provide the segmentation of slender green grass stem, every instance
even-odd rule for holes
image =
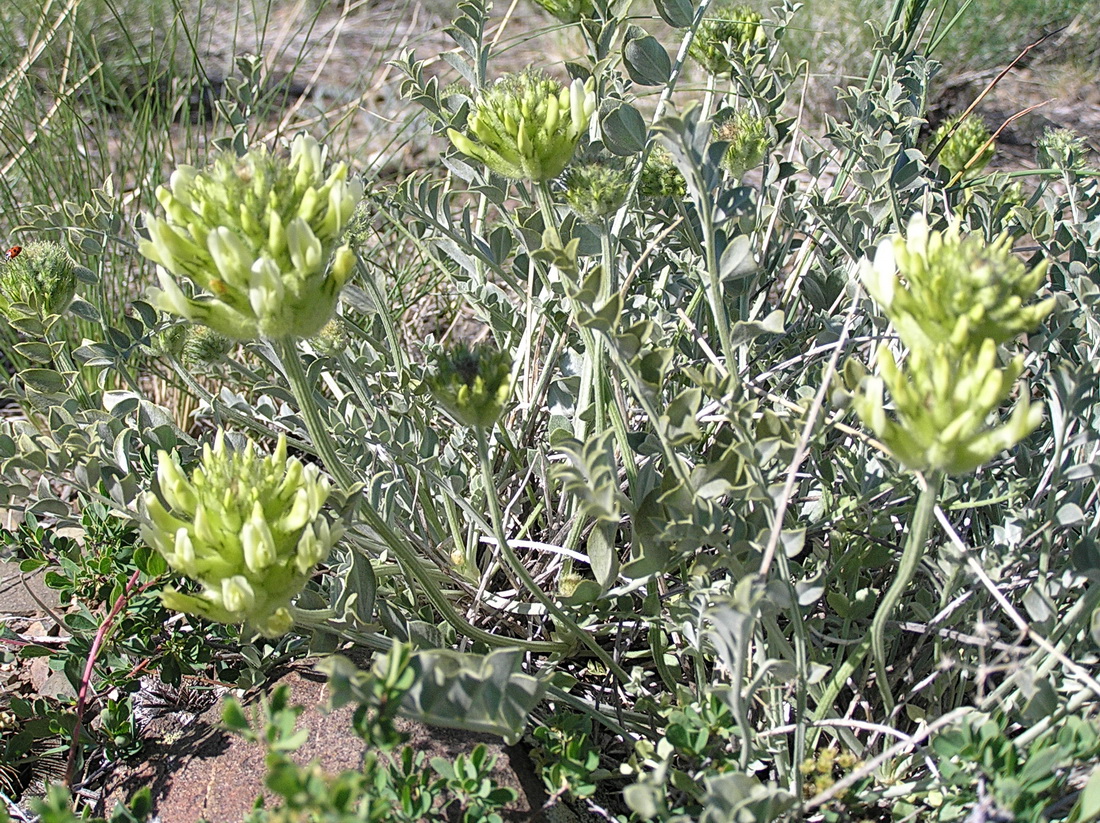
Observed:
[[[927,484],[921,493],[910,526],[909,533],[894,580],[884,596],[872,621],[870,629],[870,640],[876,675],[876,682],[887,709],[891,711],[896,704],[888,681],[885,645],[885,630],[887,622],[908,588],[922,559],[933,521],[935,508],[943,478],[942,472],[932,472],[927,479]]]
[[[583,631],[542,589],[534,579],[511,547],[503,526],[503,519],[489,456],[488,438],[485,430],[479,427],[476,431],[478,453],[492,525],[502,557],[523,584],[546,609],[570,634],[584,645],[624,684],[629,683],[630,677],[622,668],[588,633]]]

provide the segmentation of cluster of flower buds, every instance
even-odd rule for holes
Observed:
[[[470,348],[463,344],[451,351],[441,353],[437,358],[433,369],[427,375],[427,386],[435,398],[459,423],[476,428],[491,428],[500,416],[511,393],[511,358],[505,353],[486,346]]]
[[[1078,171],[1085,167],[1089,148],[1085,139],[1071,129],[1058,129],[1048,128],[1037,143],[1038,157],[1040,164],[1045,167]]]
[[[1011,252],[1006,236],[987,246],[979,237],[962,237],[956,225],[943,232],[930,231],[922,215],[912,218],[905,237],[888,238],[879,246],[873,264],[865,261],[859,273],[870,295],[879,303],[909,352],[900,366],[886,346],[879,349],[881,376],[868,378],[852,403],[863,421],[903,464],[914,470],[934,470],[954,474],[971,471],[1027,436],[1041,422],[1042,410],[1022,396],[1007,422],[992,426],[988,420],[1008,398],[1023,367],[1023,356],[1016,356],[1003,368],[998,363],[998,346],[1036,327],[1054,306],[1052,298],[1026,306],[1045,277],[1043,264],[1029,271]],[[886,415],[883,389],[889,389],[897,420]]]
[[[569,24],[576,23],[586,19],[592,19],[595,15],[595,8],[591,0],[536,0],[539,6],[561,22]]]
[[[24,318],[32,318],[45,325],[61,315],[72,301],[75,294],[77,281],[74,262],[59,244],[48,241],[33,241],[22,247],[14,247],[0,266],[0,314],[13,323]]]
[[[713,132],[714,139],[728,144],[720,164],[735,178],[739,180],[746,172],[759,166],[763,161],[772,141],[769,125],[767,119],[756,115],[747,107],[741,107],[723,118],[715,125]]]
[[[192,326],[187,329],[187,334],[182,347],[181,359],[184,364],[190,367],[203,366],[218,363],[233,349],[236,344],[234,340],[209,327],[203,326]]]
[[[732,5],[719,8],[710,13],[701,23],[690,46],[689,55],[713,76],[727,75],[735,71],[734,58],[747,56],[768,41],[762,24],[762,16],[745,5]]]
[[[559,175],[572,158],[580,139],[587,131],[596,106],[593,79],[585,83],[577,79],[567,88],[533,69],[500,78],[481,93],[468,119],[466,135],[451,128],[447,133],[455,147],[464,154],[480,161],[492,171],[512,180],[539,182],[551,180]]]
[[[326,150],[309,136],[301,135],[291,143],[289,160],[280,159],[261,147],[240,157],[225,154],[204,170],[182,165],[173,173],[169,185],[156,190],[165,217],[146,216],[149,238],[140,244],[141,253],[158,264],[160,290],[152,291],[152,301],[164,310],[202,324],[236,340],[299,338],[311,336],[321,329],[333,314],[340,292],[355,264],[354,252],[340,240],[363,192],[362,182],[348,179],[348,166],[338,162],[325,174]],[[174,278],[187,277],[201,293],[188,297]]]
[[[946,121],[934,133],[931,142],[932,147],[938,145],[946,135],[951,134],[938,157],[940,164],[953,175],[961,173],[965,176],[972,176],[984,169],[994,155],[995,145],[988,129],[980,117],[970,115],[960,121],[956,118]]]
[[[293,626],[289,602],[301,591],[316,565],[325,559],[344,531],[339,524],[331,524],[320,512],[330,493],[329,481],[320,475],[318,468],[287,457],[286,437],[280,437],[273,455],[261,456],[250,441],[240,450],[231,450],[220,430],[213,446],[204,445],[201,462],[189,479],[176,459],[163,451],[158,454],[159,496],[149,491],[144,498],[148,521],[142,528],[143,539],[163,556],[171,568],[197,582],[201,589],[192,595],[169,587],[160,592],[166,607],[225,623],[245,623],[268,636],[280,636]]]
[[[580,219],[587,223],[598,224],[620,208],[624,203],[630,187],[630,177],[622,163],[610,158],[600,158],[595,160],[576,164],[567,171],[564,177],[564,196],[567,203]]]
[[[654,147],[647,158],[643,167],[638,189],[640,197],[651,200],[664,198],[681,199],[687,195],[687,186],[686,181],[667,149],[659,145]]]

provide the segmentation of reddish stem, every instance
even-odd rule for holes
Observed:
[[[126,604],[128,598],[140,575],[140,570],[135,570],[124,590],[116,600],[111,610],[98,629],[90,649],[82,677],[76,705],[76,722],[66,764],[65,785],[71,789],[84,712],[96,660],[99,652],[110,626]]]

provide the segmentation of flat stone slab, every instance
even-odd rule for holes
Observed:
[[[18,561],[8,560],[0,560],[0,615],[23,617],[41,616],[46,618],[46,608],[56,611],[60,608],[58,593],[46,586],[43,579],[46,570],[40,570],[27,574],[21,572]]]
[[[221,700],[186,726],[151,732],[160,737],[147,742],[146,761],[138,766],[119,767],[105,791],[107,813],[118,802],[145,786],[151,787],[155,811],[161,823],[193,823],[200,818],[215,823],[237,823],[253,808],[256,798],[263,793],[265,770],[263,748],[219,729]],[[492,775],[499,785],[515,789],[518,799],[502,816],[507,821],[547,821],[541,809],[547,797],[523,746],[504,746],[498,737],[431,727],[401,719],[398,728],[410,736],[409,745],[429,757],[439,756],[453,760],[460,753],[468,753],[481,742],[498,758]],[[302,765],[316,759],[329,774],[360,766],[365,744],[351,731],[352,706],[332,712],[325,711],[327,696],[324,676],[308,671],[296,671],[270,686],[286,683],[291,689],[290,703],[306,706],[298,721],[298,728],[309,730],[308,742],[292,756]]]

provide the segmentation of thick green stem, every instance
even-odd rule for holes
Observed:
[[[539,209],[542,215],[545,229],[552,232],[559,245],[561,244],[560,233],[558,229],[558,222],[557,212],[553,203],[548,181],[540,181],[533,184]]]
[[[885,633],[886,623],[910,584],[921,561],[934,517],[935,508],[943,477],[940,472],[933,472],[927,479],[927,484],[921,493],[910,526],[909,534],[900,560],[896,577],[884,596],[871,624],[870,637],[878,687],[888,710],[892,710],[895,704],[887,676],[885,645]]]
[[[490,460],[487,435],[484,429],[476,428],[478,452],[487,502],[489,507],[491,522],[502,557],[523,584],[557,621],[585,646],[624,684],[629,683],[629,676],[599,644],[586,632],[581,629],[540,587],[512,549],[504,530],[503,520]]]
[[[314,447],[325,467],[332,475],[343,490],[348,490],[355,484],[354,476],[337,452],[334,441],[325,424],[312,387],[309,382],[296,342],[292,337],[271,342],[283,367],[286,378],[296,399]]]

